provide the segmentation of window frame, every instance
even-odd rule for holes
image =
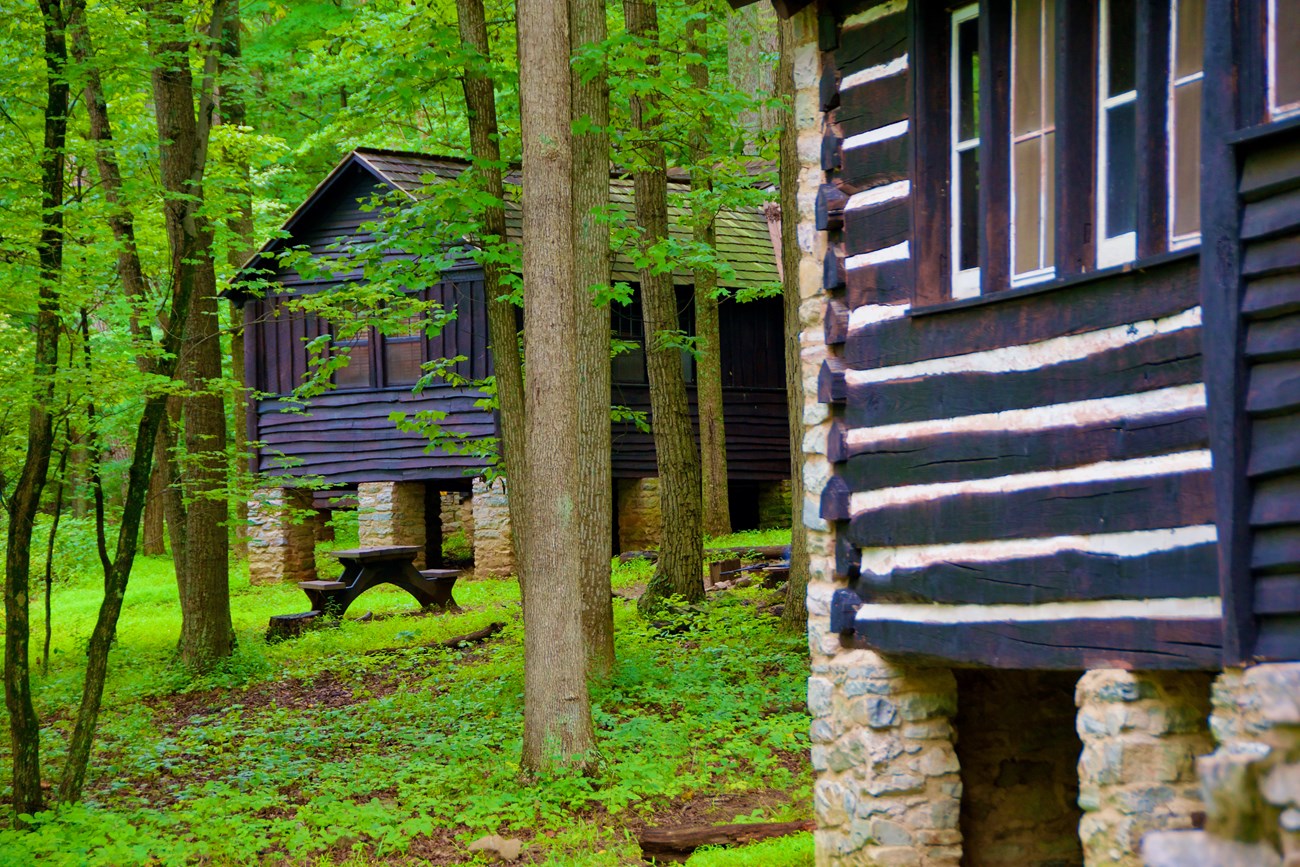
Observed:
[[[949,62],[949,112],[950,118],[948,136],[950,192],[948,217],[949,221],[950,297],[954,299],[976,297],[984,292],[983,279],[984,262],[980,261],[973,268],[961,269],[962,248],[961,243],[961,218],[962,200],[960,180],[960,157],[973,149],[977,154],[977,167],[981,148],[982,130],[977,123],[974,139],[960,139],[961,112],[958,103],[960,93],[958,40],[960,25],[972,20],[979,20],[982,12],[979,0],[952,9],[949,15],[948,50]],[[983,116],[978,104],[983,94],[976,84],[977,117]]]
[[[1300,99],[1280,105],[1276,101],[1278,45],[1277,34],[1277,12],[1278,0],[1268,0],[1265,11],[1266,23],[1265,41],[1266,63],[1266,107],[1269,121],[1276,121],[1300,115]]]
[[[1112,0],[1100,0],[1098,5],[1097,50],[1095,66],[1097,71],[1097,102],[1095,184],[1096,265],[1098,269],[1126,264],[1137,259],[1138,233],[1137,228],[1141,223],[1141,214],[1136,215],[1135,230],[1114,236],[1108,236],[1107,231],[1109,200],[1108,196],[1109,134],[1110,128],[1109,111],[1132,103],[1136,112],[1144,83],[1135,71],[1133,89],[1114,96],[1106,96],[1111,65],[1109,28]],[[1139,126],[1135,120],[1135,144]]]
[[[1053,153],[1057,146],[1057,128],[1054,98],[1052,120],[1033,131],[1017,135],[1014,128],[1017,61],[1017,42],[1018,4],[1027,0],[1012,0],[1011,15],[1011,50],[1009,59],[1012,85],[1009,94],[1012,125],[1008,132],[1010,165],[1009,206],[1009,263],[1010,287],[1017,288],[1051,280],[1056,277],[1055,244],[1051,244],[1053,254],[1051,264],[1017,274],[1016,267],[1018,241],[1017,224],[1018,200],[1016,184],[1015,157],[1016,145],[1035,139],[1040,141],[1039,234],[1039,258],[1046,261],[1047,236],[1047,214],[1055,208],[1056,192],[1056,174],[1054,170],[1049,176],[1044,167],[1048,162],[1042,158],[1043,148],[1049,139]],[[1047,0],[1032,0],[1040,5],[1040,45],[1052,51],[1053,46],[1045,44],[1043,37],[1047,29]],[[1055,92],[1057,83],[1054,76],[1049,86]],[[1056,12],[1054,1],[1050,13],[1055,18]],[[1049,164],[1055,166],[1055,152]],[[1056,233],[1054,220],[1051,234]],[[1039,98],[1047,93],[1045,87]],[[1055,21],[1051,31],[1055,35]]]
[[[1177,181],[1178,157],[1176,127],[1177,118],[1176,99],[1178,88],[1204,81],[1205,71],[1205,48],[1203,39],[1200,66],[1197,72],[1179,77],[1177,73],[1178,61],[1178,32],[1180,7],[1188,0],[1170,0],[1169,55],[1166,137],[1168,158],[1167,163],[1167,187],[1168,191],[1167,232],[1169,250],[1179,250],[1195,246],[1201,242],[1201,232],[1199,225],[1195,232],[1176,234],[1175,226],[1177,215]],[[1198,114],[1203,113],[1204,90],[1198,106]],[[1197,130],[1202,129],[1198,117]]]

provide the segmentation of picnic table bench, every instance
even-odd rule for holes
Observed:
[[[443,569],[416,570],[414,560],[419,551],[417,546],[394,546],[334,551],[330,554],[339,561],[344,570],[338,580],[319,580],[299,582],[299,586],[308,597],[312,610],[334,617],[341,617],[359,595],[380,584],[390,584],[408,592],[424,608],[452,609],[456,607],[452,594],[453,587],[460,574],[459,570]]]

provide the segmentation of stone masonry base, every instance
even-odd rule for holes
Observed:
[[[315,565],[316,513],[312,508],[311,492],[287,488],[274,488],[258,492],[249,503],[248,563],[251,584],[266,584],[312,580],[317,577]]]
[[[474,568],[477,577],[504,577],[514,574],[516,569],[513,547],[513,540],[509,517],[506,483],[502,478],[490,484],[478,477],[473,483],[472,513]]]
[[[363,482],[358,485],[358,523],[359,543],[362,548],[412,545],[422,547],[416,558],[416,568],[425,569],[426,558],[423,549],[425,542],[425,482]]]

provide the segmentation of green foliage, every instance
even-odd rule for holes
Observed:
[[[353,610],[374,613],[369,623],[354,619],[271,646],[260,639],[269,615],[302,608],[297,588],[250,586],[242,570],[234,579],[233,611],[240,642],[234,658],[200,678],[175,664],[171,645],[179,616],[170,564],[162,558],[141,558],[122,618],[86,804],[39,816],[32,834],[0,830],[0,863],[135,865],[280,863],[287,852],[299,863],[379,863],[446,838],[463,858],[466,843],[488,832],[523,837],[541,862],[614,866],[636,857],[628,824],[684,801],[752,798],[758,809],[743,811],[745,821],[779,821],[808,816],[810,797],[804,694],[808,666],[804,641],[780,636],[775,620],[755,615],[746,590],[679,613],[667,627],[640,621],[631,602],[616,597],[618,667],[610,680],[592,690],[601,761],[592,776],[518,782],[523,679],[517,584],[505,580],[462,581],[456,589],[464,614],[414,617],[409,596],[382,588],[369,592]],[[79,695],[78,649],[94,622],[96,580],[81,576],[55,590],[56,647],[49,677],[37,680],[38,710],[50,722],[44,749],[58,764],[70,726],[66,713]],[[447,651],[436,643],[496,621],[508,624],[502,635],[467,651]],[[614,586],[623,591],[649,577],[642,562],[617,567]],[[336,513],[338,545],[349,544],[348,513]]]
[[[811,867],[814,863],[814,838],[809,832],[755,843],[738,848],[706,847],[696,851],[687,861],[688,867],[749,867],[756,864],[765,867]]]
[[[442,544],[442,553],[445,562],[454,563],[470,563],[473,558],[473,549],[467,536],[464,532],[458,531],[445,537]]]

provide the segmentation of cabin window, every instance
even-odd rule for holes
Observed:
[[[348,364],[334,371],[334,379],[336,387],[341,389],[364,388],[372,387],[370,349],[370,328],[364,328],[352,337],[345,339],[335,338],[332,342],[337,351],[341,350],[348,352]]]
[[[1201,115],[1205,18],[1205,0],[1175,0],[1171,9],[1171,77],[1168,130],[1169,136],[1170,246],[1175,249],[1197,243],[1200,238],[1200,159]]]
[[[424,339],[423,317],[416,316],[403,320],[397,330],[383,336],[383,363],[385,384],[390,386],[414,384],[422,374]]]
[[[624,305],[614,303],[610,305],[613,337],[623,343],[632,345],[613,357],[611,374],[613,382],[631,384],[644,384],[648,382],[645,359],[644,330],[638,297],[634,302]]]
[[[980,229],[979,190],[980,101],[979,86],[979,4],[972,4],[953,12],[951,20],[951,192],[952,297],[958,298],[980,294],[979,248]]]
[[[1050,278],[1054,275],[1055,205],[1055,0],[1014,0],[1012,21],[1011,194],[1011,252],[1013,264],[1012,285],[1024,285]]]
[[[1098,232],[1097,265],[1103,267],[1131,261],[1136,255],[1137,203],[1137,11],[1136,0],[1101,0],[1099,31],[1097,217]]]
[[[1269,0],[1268,43],[1269,102],[1271,118],[1276,119],[1300,113],[1300,61],[1296,60],[1300,53],[1300,4],[1292,0]]]

